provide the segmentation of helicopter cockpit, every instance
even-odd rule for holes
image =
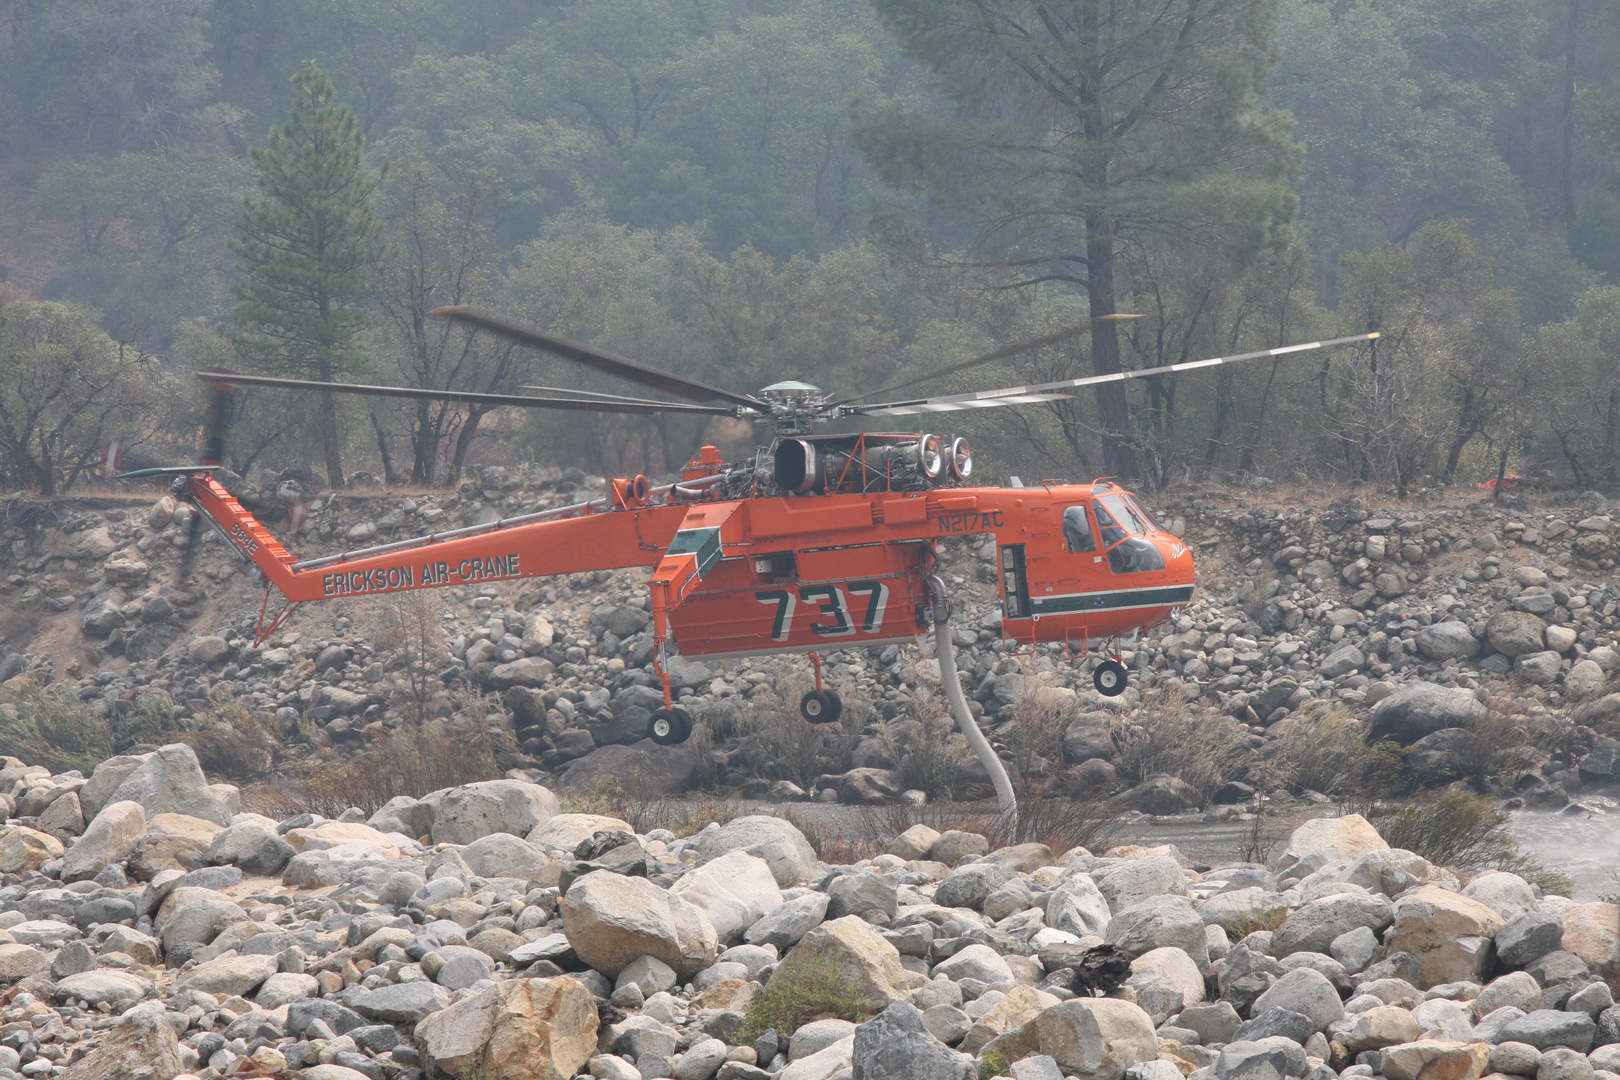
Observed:
[[[1165,570],[1165,559],[1158,546],[1145,534],[1162,531],[1155,520],[1131,496],[1103,483],[1093,488],[1093,498],[1090,504],[1080,503],[1069,506],[1063,511],[1062,522],[1065,545],[1070,554],[1092,553],[1100,550],[1106,552],[1111,572],[1125,574]]]

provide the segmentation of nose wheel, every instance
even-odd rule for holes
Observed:
[[[649,735],[654,742],[660,745],[673,745],[683,743],[691,735],[692,723],[690,715],[686,710],[678,708],[661,708],[652,714],[649,724]]]
[[[809,691],[802,696],[799,706],[800,715],[811,724],[824,724],[836,722],[841,716],[843,708],[840,696],[835,691],[822,689]]]
[[[1093,671],[1093,681],[1095,689],[1105,697],[1114,697],[1123,693],[1127,687],[1128,677],[1127,669],[1120,662],[1110,659],[1105,659],[1097,664]]]

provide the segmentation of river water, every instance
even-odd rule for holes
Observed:
[[[1620,890],[1620,815],[1585,812],[1577,814],[1518,810],[1510,814],[1509,830],[1524,852],[1548,868],[1569,875],[1576,883],[1574,899],[1587,902]],[[1186,817],[1138,819],[1124,823],[1120,841],[1147,845],[1174,844],[1192,860],[1214,866],[1241,860],[1247,826],[1242,822],[1210,823]],[[794,814],[835,830],[858,831],[859,809],[835,804],[813,803],[793,805]],[[781,812],[778,805],[749,802],[747,812],[770,814]],[[982,807],[984,815],[994,814],[993,805]]]
[[[1595,813],[1568,814],[1518,810],[1511,815],[1509,830],[1524,852],[1548,868],[1568,875],[1576,882],[1575,899],[1590,902],[1605,894],[1620,893],[1620,815]],[[1245,827],[1239,823],[1208,824],[1180,819],[1158,819],[1127,825],[1125,832],[1131,839],[1144,844],[1174,844],[1193,860],[1211,864],[1240,860]]]

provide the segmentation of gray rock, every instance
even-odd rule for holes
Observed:
[[[1119,860],[1113,864],[1097,868],[1090,873],[1097,890],[1106,899],[1110,912],[1117,912],[1157,895],[1187,895],[1188,878],[1176,860],[1160,856],[1146,856]]]
[[[1524,654],[1515,658],[1513,666],[1514,673],[1527,681],[1540,685],[1546,685],[1555,681],[1560,673],[1561,663],[1560,654],[1549,650]]]
[[[227,807],[214,795],[191,747],[181,744],[171,744],[135,759],[113,759],[104,765],[120,762],[115,768],[123,774],[114,788],[91,806],[85,804],[85,793],[91,786],[88,782],[79,794],[87,819],[104,807],[123,800],[139,803],[148,817],[163,813],[175,813],[201,818],[222,825],[230,825],[231,814]],[[122,765],[129,760],[135,760],[134,768],[125,770]]]
[[[1379,945],[1377,935],[1368,927],[1358,927],[1333,939],[1328,954],[1343,965],[1347,972],[1356,973],[1365,969],[1377,956]]]
[[[438,804],[431,832],[434,843],[467,844],[494,833],[507,833],[522,837],[561,811],[560,803],[552,792],[542,786],[517,780],[505,779],[470,784],[450,789]]]
[[[1496,614],[1487,622],[1486,633],[1491,645],[1498,652],[1510,658],[1533,652],[1541,651],[1544,647],[1545,622],[1534,615],[1520,611],[1507,611]]]
[[[1220,1080],[1281,1080],[1289,1075],[1289,1062],[1286,1050],[1272,1042],[1234,1041],[1222,1048],[1213,1067],[1215,1075]]]
[[[1229,1001],[1221,1001],[1213,1003],[1189,1006],[1183,1010],[1177,1019],[1175,1024],[1196,1031],[1202,1044],[1223,1044],[1232,1041],[1241,1022],[1237,1012]]]
[[[850,1037],[855,1033],[856,1025],[852,1022],[840,1019],[823,1019],[804,1024],[795,1031],[788,1044],[788,1057],[791,1062],[811,1056],[842,1040]]]
[[[1261,1010],[1256,1005],[1254,1018],[1241,1024],[1233,1035],[1233,1041],[1257,1041],[1269,1037],[1280,1036],[1302,1045],[1318,1030],[1308,1016],[1285,1008],[1277,1007]]]
[[[1539,1060],[1536,1073],[1536,1080],[1593,1080],[1594,1068],[1585,1055],[1566,1048],[1554,1048],[1544,1053]]]
[[[1301,967],[1286,973],[1268,990],[1255,1001],[1252,1012],[1257,1016],[1269,1009],[1280,1008],[1308,1016],[1315,1031],[1323,1031],[1332,1023],[1344,1017],[1344,1010],[1338,993],[1332,982],[1320,972],[1308,967]]]
[[[826,918],[833,919],[869,911],[881,911],[891,919],[897,914],[897,887],[894,882],[876,874],[865,872],[839,874],[827,886],[828,901]]]
[[[1538,1009],[1507,1024],[1502,1033],[1502,1040],[1523,1042],[1544,1050],[1560,1046],[1584,1052],[1590,1045],[1596,1029],[1595,1021],[1587,1014],[1545,1009]]]
[[[1447,728],[1470,727],[1485,714],[1485,708],[1469,690],[1461,688],[1448,689],[1430,683],[1416,682],[1401,687],[1377,703],[1373,709],[1367,737],[1369,741],[1388,738],[1404,745],[1411,745],[1426,736]]]
[[[1114,945],[1133,959],[1155,948],[1174,946],[1185,951],[1201,969],[1208,965],[1208,937],[1202,920],[1185,897],[1173,896],[1157,896],[1115,914],[1110,921],[1104,938],[1106,943]]]
[[[784,951],[796,944],[807,933],[826,920],[830,899],[827,894],[817,892],[799,897],[786,902],[751,925],[744,933],[744,942],[753,945],[773,945]]]
[[[1563,919],[1554,912],[1531,911],[1510,919],[1496,934],[1495,941],[1498,958],[1504,964],[1510,967],[1522,968],[1551,952],[1561,949],[1563,930]]]
[[[935,901],[942,906],[966,908],[977,911],[981,909],[986,898],[1007,881],[1010,876],[1007,871],[995,863],[981,862],[968,864],[955,870],[936,886]]]
[[[938,1004],[926,1008],[923,1012],[924,1024],[932,1035],[941,1042],[949,1046],[954,1046],[960,1043],[973,1025],[973,1020],[959,1007],[948,1004]]]
[[[1302,951],[1326,952],[1336,938],[1359,927],[1366,927],[1379,934],[1394,922],[1394,911],[1389,901],[1380,896],[1346,893],[1333,895],[1306,903],[1294,911],[1275,932],[1271,944],[1272,953],[1279,957]]]
[[[484,836],[466,845],[460,852],[462,860],[474,873],[486,878],[507,877],[532,880],[539,878],[552,861],[537,848],[519,837],[503,831]]]
[[[1325,678],[1335,678],[1355,672],[1366,666],[1366,655],[1354,645],[1347,643],[1334,650],[1325,657],[1318,666],[1317,672]]]
[[[1506,1038],[1504,1033],[1509,1026],[1528,1014],[1522,1009],[1510,1005],[1497,1008],[1485,1014],[1475,1025],[1475,1039],[1488,1044],[1494,1044],[1513,1040]]]
[[[972,1057],[951,1050],[929,1031],[922,1014],[909,1002],[895,1002],[876,1017],[856,1028],[853,1056],[853,1080],[977,1080],[978,1070]]]
[[[1048,926],[1082,937],[1090,935],[1102,936],[1106,931],[1111,919],[1111,911],[1108,903],[1090,875],[1083,872],[1071,872],[1047,898],[1046,921]]]
[[[732,851],[741,850],[764,860],[769,866],[779,886],[786,888],[807,882],[815,878],[818,862],[814,850],[796,827],[784,819],[760,815],[753,815],[735,819],[698,838],[699,866]]]
[[[1421,629],[1418,633],[1416,643],[1419,652],[1432,661],[1440,663],[1450,659],[1469,659],[1477,656],[1481,647],[1466,624],[1455,620],[1446,620]]]
[[[351,1003],[354,1010],[366,1018],[391,1024],[418,1023],[429,1015],[447,1007],[452,1001],[446,990],[430,982],[420,981],[385,986],[359,994]]]

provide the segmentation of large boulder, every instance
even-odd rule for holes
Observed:
[[[783,897],[770,867],[763,859],[737,849],[684,874],[669,891],[697,907],[705,913],[721,941],[734,942],[752,925],[782,905]]]
[[[105,868],[121,861],[130,855],[146,834],[146,814],[141,805],[131,800],[110,803],[96,816],[66,855],[63,866],[62,877],[64,881],[73,882],[93,878]]]
[[[549,818],[562,811],[557,797],[547,788],[519,780],[504,779],[474,783],[449,789],[438,804],[431,831],[433,843],[467,844],[494,833],[508,833],[523,838]]]
[[[125,1080],[139,1076],[145,1080],[172,1080],[184,1071],[175,1030],[168,1021],[162,1003],[153,1001],[140,1005],[123,1014],[95,1048],[61,1074],[63,1080]]]
[[[1360,927],[1366,927],[1378,935],[1394,921],[1394,912],[1388,900],[1381,896],[1342,892],[1305,903],[1288,916],[1273,935],[1270,952],[1280,958],[1299,952],[1327,953],[1335,939]]]
[[[1605,978],[1612,979],[1620,975],[1620,907],[1612,903],[1598,902],[1574,905],[1563,912],[1562,949],[1581,958],[1593,972]]]
[[[1094,870],[1091,875],[1100,894],[1104,897],[1111,912],[1117,912],[1156,895],[1188,895],[1188,879],[1181,866],[1174,859],[1162,856],[1143,856],[1134,858],[1122,859]]]
[[[1505,611],[1495,615],[1486,623],[1486,635],[1493,649],[1511,658],[1544,650],[1546,623],[1535,615],[1518,611]]]
[[[1424,989],[1446,983],[1482,980],[1493,958],[1492,939],[1505,920],[1484,904],[1435,885],[1424,885],[1404,895],[1396,904],[1394,926],[1388,940],[1389,950],[1411,953],[1418,966],[1420,979],[1418,986]]]
[[[515,878],[532,881],[538,880],[551,864],[551,860],[533,844],[508,833],[499,832],[484,836],[463,847],[460,853],[462,861],[477,875],[488,878]]]
[[[718,946],[715,929],[701,909],[645,879],[626,877],[605,870],[591,872],[572,882],[560,905],[565,935],[581,961],[613,978],[630,962],[644,955],[654,956],[688,979],[713,962]]]
[[[1049,927],[1079,936],[1095,935],[1100,936],[1106,932],[1111,918],[1110,906],[1091,876],[1083,872],[1071,872],[1047,898],[1046,923]]]
[[[852,1067],[852,1080],[977,1080],[979,1072],[971,1055],[953,1051],[930,1033],[919,1010],[909,1002],[899,1001],[890,1005],[876,1017],[855,1028]]]
[[[557,782],[560,789],[588,792],[607,779],[618,782],[642,796],[650,798],[681,792],[691,786],[698,762],[691,743],[669,746],[660,745],[645,737],[631,745],[604,745],[570,761]]]
[[[1325,848],[1332,848],[1340,859],[1356,860],[1373,851],[1386,850],[1389,846],[1370,823],[1358,813],[1336,817],[1315,818],[1307,821],[1294,830],[1285,849],[1276,859],[1276,869],[1284,872],[1312,852]]]
[[[768,984],[769,994],[793,1001],[800,987],[825,986],[829,979],[865,1010],[873,1013],[908,997],[909,977],[894,946],[857,915],[824,923],[808,932],[778,965]]]
[[[183,886],[174,888],[163,900],[154,920],[153,928],[161,939],[172,962],[179,956],[186,956],[198,946],[210,943],[225,927],[248,920],[248,914],[228,896],[210,889]]]
[[[1103,939],[1133,959],[1154,949],[1166,947],[1182,948],[1201,968],[1208,965],[1208,937],[1203,921],[1185,897],[1171,895],[1152,897],[1117,913],[1110,920]]]
[[[745,931],[744,940],[750,945],[773,945],[783,952],[796,945],[806,934],[824,921],[830,902],[828,893],[811,892],[786,902],[769,914],[764,916]]]
[[[1278,1008],[1309,1017],[1315,1031],[1323,1031],[1331,1024],[1343,1018],[1345,1014],[1340,997],[1333,983],[1319,971],[1308,967],[1299,967],[1287,972],[1254,1002],[1250,1012],[1257,1017],[1268,1010]]]
[[[415,1026],[413,1039],[429,1071],[464,1080],[567,1080],[579,1073],[597,1047],[598,1015],[590,990],[568,976],[546,979],[507,980],[432,1014]]]
[[[1066,1075],[1082,1080],[1120,1080],[1132,1066],[1159,1059],[1159,1044],[1149,1015],[1136,1004],[1118,999],[1086,997],[1065,1001],[1045,1010],[1021,1028],[991,1041],[984,1049],[984,1058],[999,1053],[1005,1060],[1014,1061],[1037,1054],[1050,1055]]]
[[[1447,728],[1470,727],[1485,715],[1485,706],[1476,699],[1473,692],[1464,688],[1447,688],[1424,682],[1415,682],[1401,687],[1377,703],[1373,708],[1367,740],[1391,739],[1403,745],[1411,745],[1426,736]]]
[[[238,955],[220,957],[197,965],[186,972],[175,983],[175,992],[195,990],[221,997],[247,996],[277,973],[279,962],[275,955]]]
[[[1512,920],[1519,916],[1539,910],[1536,892],[1525,880],[1517,875],[1501,871],[1483,874],[1473,880],[1462,891],[1463,896],[1476,900],[1493,910],[1505,920]]]
[[[1456,620],[1445,620],[1421,629],[1418,633],[1416,643],[1419,652],[1432,662],[1441,663],[1450,659],[1468,659],[1477,656],[1480,651],[1480,644],[1466,624]]]
[[[787,888],[811,881],[816,876],[818,861],[814,850],[799,829],[784,819],[760,815],[737,818],[699,837],[697,847],[700,865],[733,851],[742,851],[764,859],[780,887]]]
[[[218,831],[213,837],[207,849],[207,862],[213,865],[236,865],[246,874],[258,876],[272,876],[280,873],[295,854],[295,849],[271,825],[259,820],[250,818]]]
[[[231,811],[212,791],[192,748],[183,744],[169,744],[151,753],[132,758],[114,758],[100,766],[80,791],[80,800],[86,820],[91,820],[107,806],[126,801],[138,803],[149,817],[167,812],[205,819],[226,827],[231,821]]]
[[[570,857],[581,842],[590,839],[597,831],[635,833],[631,825],[623,820],[603,815],[583,813],[561,813],[549,819],[530,832],[526,838],[529,843],[558,857]]]
[[[0,873],[15,874],[24,874],[37,870],[45,863],[63,856],[64,850],[62,842],[50,834],[21,825],[0,827]]]

